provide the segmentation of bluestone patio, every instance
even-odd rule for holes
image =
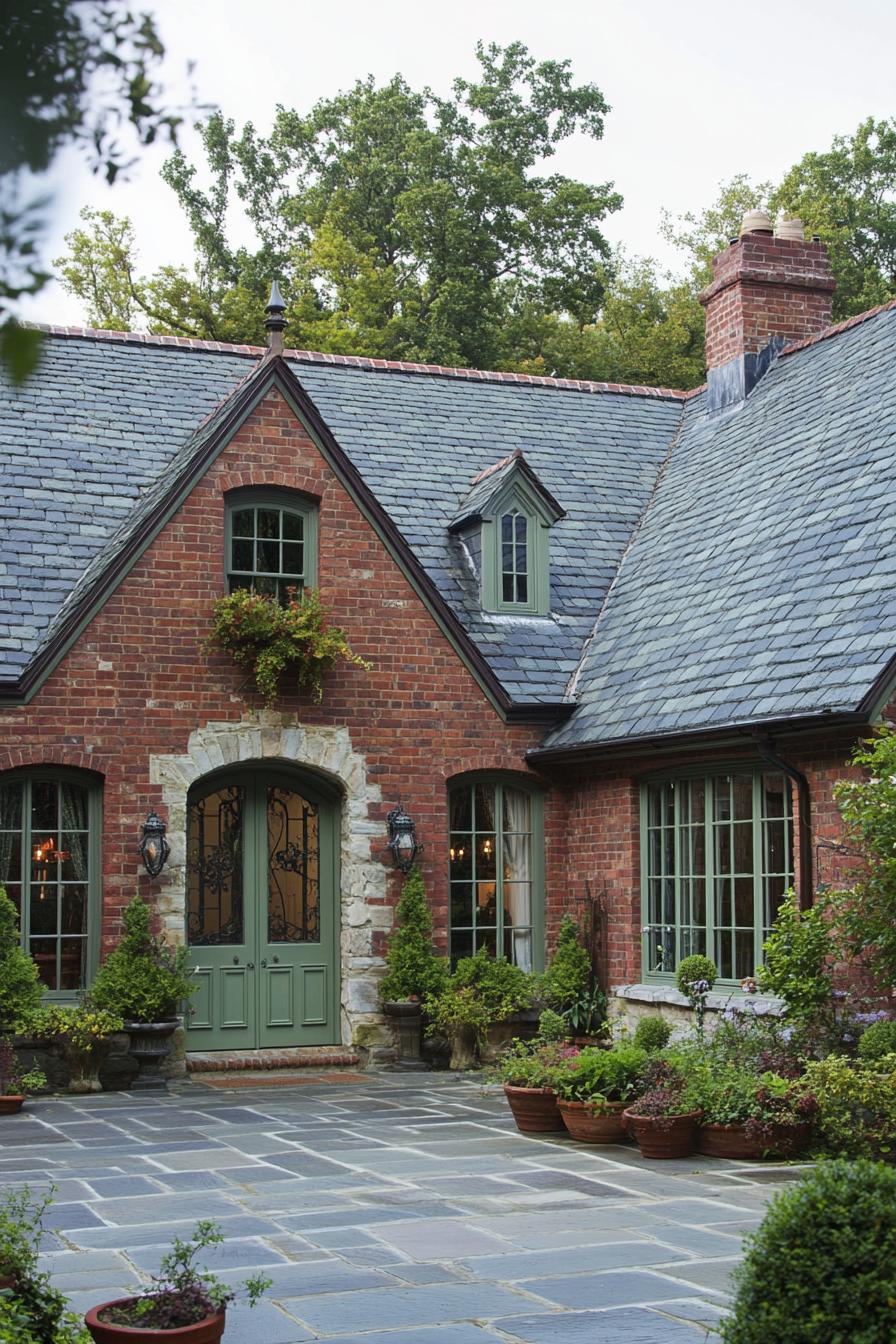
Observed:
[[[758,1224],[769,1195],[800,1170],[699,1158],[648,1163],[631,1147],[593,1148],[555,1137],[527,1137],[516,1131],[500,1092],[471,1077],[422,1074],[321,1076],[288,1086],[215,1087],[196,1080],[169,1094],[34,1099],[20,1116],[0,1119],[0,1180],[5,1189],[21,1181],[44,1189],[49,1177],[59,1187],[48,1220],[44,1264],[77,1311],[135,1290],[153,1273],[172,1236],[188,1234],[199,1217],[218,1220],[227,1238],[206,1260],[229,1283],[261,1270],[274,1282],[254,1311],[238,1304],[229,1309],[226,1343],[291,1344],[322,1337],[346,1344],[485,1344],[497,1340],[544,1344],[691,1344],[704,1338],[722,1315],[743,1235]]]

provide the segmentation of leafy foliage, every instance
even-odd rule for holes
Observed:
[[[17,1055],[8,1039],[0,1037],[0,1096],[17,1096],[26,1095],[45,1086],[47,1081],[46,1077],[40,1069],[35,1068],[27,1072],[22,1073]]]
[[[160,937],[152,935],[150,906],[136,895],[126,908],[123,917],[123,938],[100,969],[91,989],[91,1001],[94,1006],[126,1021],[149,1023],[169,1020],[176,1016],[179,1006],[195,989],[188,967],[186,948],[169,949]]]
[[[444,984],[447,974],[446,961],[435,954],[432,942],[432,917],[426,898],[423,880],[419,868],[415,866],[405,880],[396,910],[396,929],[390,938],[386,959],[389,970],[378,986],[382,1002],[393,1000],[423,999],[428,995],[437,994]]]
[[[298,597],[294,594],[284,607],[275,598],[246,589],[238,589],[214,603],[214,624],[206,647],[228,652],[239,665],[250,670],[258,690],[269,703],[276,699],[281,677],[288,669],[300,690],[310,691],[317,701],[322,699],[324,674],[343,660],[368,670],[371,665],[350,651],[344,631],[328,624],[326,611],[316,590],[307,589]]]
[[[649,1015],[641,1018],[636,1025],[633,1037],[633,1045],[647,1053],[655,1053],[665,1048],[672,1033],[672,1025],[658,1015]]]
[[[533,1041],[515,1040],[502,1055],[497,1070],[497,1075],[502,1082],[518,1087],[541,1088],[552,1086],[556,1070],[567,1061],[576,1057],[579,1053],[577,1047],[566,1042],[538,1040]]]
[[[790,888],[781,902],[770,935],[763,945],[764,964],[757,969],[756,976],[760,988],[784,999],[791,1017],[806,1017],[830,1004],[832,991],[830,961],[833,951],[830,926],[822,906],[817,905],[801,911],[796,893]]]
[[[42,991],[36,964],[20,946],[18,912],[2,886],[0,886],[0,1036],[13,1033],[26,1027],[31,1017],[40,1006]]]
[[[541,993],[544,1002],[550,1007],[560,1012],[566,1012],[580,999],[584,997],[590,989],[592,972],[590,958],[586,949],[581,943],[579,925],[571,915],[564,914],[561,921],[554,953],[542,978]]]
[[[765,1344],[779,1340],[794,1344],[883,1344],[896,1336],[896,1171],[879,1163],[838,1161],[821,1164],[774,1199],[759,1229],[749,1241],[745,1261],[736,1272],[737,1294],[732,1315],[719,1326],[724,1344]]]
[[[41,1010],[35,1022],[35,1030],[42,1035],[63,1038],[78,1050],[86,1050],[124,1028],[121,1015],[98,1008],[88,1002],[78,1006],[52,1004]]]
[[[746,1068],[722,1067],[716,1061],[706,1060],[694,1070],[693,1093],[695,1104],[703,1113],[704,1122],[715,1124],[743,1124],[748,1137],[757,1139],[771,1146],[776,1126],[798,1124],[811,1120],[817,1110],[818,1104],[807,1083],[768,1071],[758,1074]]]
[[[690,998],[694,993],[705,994],[712,990],[718,973],[715,963],[703,955],[695,954],[685,958],[680,962],[676,972],[676,981],[679,992]]]
[[[572,1057],[555,1069],[550,1084],[561,1098],[592,1103],[598,1111],[605,1103],[626,1101],[634,1094],[647,1061],[646,1051],[634,1045],[618,1045],[610,1050],[588,1048]]]
[[[866,872],[851,891],[837,893],[832,896],[832,904],[850,952],[861,959],[887,989],[896,984],[896,730],[881,727],[874,738],[860,745],[853,756],[853,762],[867,772],[865,778],[840,781],[834,790],[850,840],[862,850],[866,861]]]
[[[858,1044],[858,1054],[860,1059],[864,1061],[879,1061],[889,1054],[896,1055],[896,1019],[885,1019],[870,1025],[860,1038]]]
[[[78,1320],[68,1310],[66,1296],[51,1286],[49,1274],[38,1273],[38,1258],[43,1226],[43,1216],[55,1193],[55,1185],[43,1195],[35,1194],[26,1186],[18,1190],[8,1191],[0,1198],[0,1274],[13,1280],[12,1288],[0,1296],[0,1344],[89,1344],[90,1338]]]
[[[151,77],[165,52],[151,16],[132,12],[113,0],[33,0],[4,7],[4,36],[0,51],[0,123],[4,129],[0,152],[0,358],[18,382],[34,367],[40,349],[35,334],[3,318],[18,297],[39,292],[49,278],[39,256],[45,224],[46,198],[26,199],[35,175],[46,173],[60,150],[73,144],[85,150],[92,168],[111,182],[129,166],[117,137],[122,127],[128,127],[142,146],[164,136],[174,140],[182,117],[160,105],[160,90]]]
[[[106,1309],[100,1315],[101,1320],[108,1323],[162,1331],[195,1324],[224,1309],[236,1296],[236,1290],[225,1285],[212,1274],[200,1268],[196,1261],[203,1249],[223,1243],[225,1239],[218,1225],[210,1220],[199,1220],[192,1238],[187,1242],[175,1236],[171,1250],[162,1258],[159,1275],[153,1277],[153,1285],[142,1295]],[[252,1276],[242,1286],[252,1307],[273,1281],[260,1276]]]
[[[460,1030],[471,1030],[481,1044],[490,1024],[505,1020],[517,1012],[531,1007],[533,999],[533,985],[530,977],[519,967],[510,963],[503,957],[492,958],[485,947],[480,947],[474,955],[460,960],[440,993],[429,995],[424,1002],[424,1009],[437,1028],[451,1038]]]
[[[569,1024],[563,1015],[549,1008],[544,1008],[539,1015],[538,1036],[540,1040],[545,1042],[562,1041],[569,1038]]]
[[[806,1069],[806,1083],[817,1098],[819,1109],[817,1124],[821,1138],[829,1152],[851,1155],[871,1155],[888,1154],[896,1150],[896,1054],[889,1054],[877,1059],[853,1062],[841,1055],[830,1055],[825,1060],[811,1062]]]

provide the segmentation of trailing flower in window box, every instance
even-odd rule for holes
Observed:
[[[318,702],[322,698],[324,674],[343,660],[368,670],[372,665],[350,650],[344,631],[328,623],[327,613],[316,590],[306,589],[299,595],[290,587],[290,599],[284,607],[274,598],[246,589],[239,589],[217,600],[213,609],[214,625],[206,643],[207,649],[228,652],[240,666],[249,670],[257,689],[269,704],[277,698],[280,677],[288,670],[299,690],[310,691]]]

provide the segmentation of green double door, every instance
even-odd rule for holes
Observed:
[[[331,1044],[339,1040],[338,995],[338,802],[290,775],[256,770],[216,776],[190,793],[187,832],[187,942],[196,987],[188,1020],[187,1047],[193,1050],[237,1050]]]

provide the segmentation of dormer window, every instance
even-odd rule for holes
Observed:
[[[276,598],[284,605],[289,599],[289,589],[295,589],[298,595],[316,581],[316,512],[311,505],[287,492],[236,491],[227,501],[227,548],[226,563],[228,590],[247,589]]]
[[[479,577],[481,603],[483,612],[548,615],[550,604],[549,529],[566,513],[546,488],[518,450],[478,475],[448,529],[460,536]]]

